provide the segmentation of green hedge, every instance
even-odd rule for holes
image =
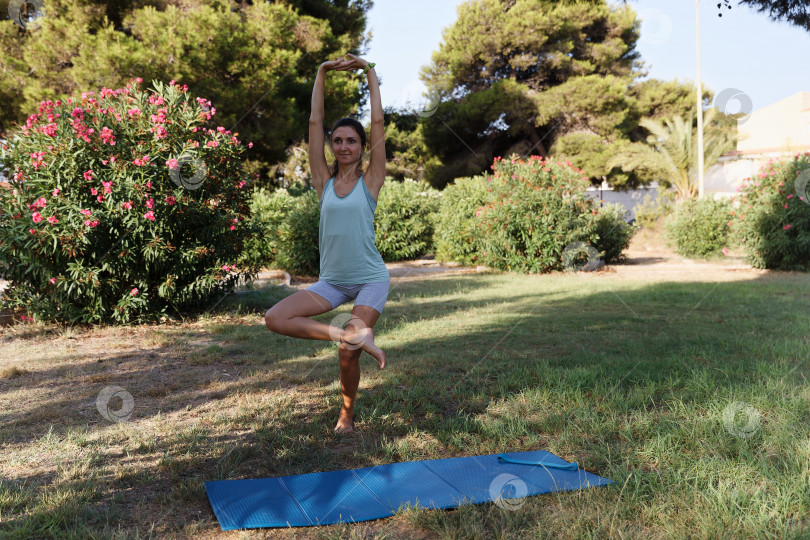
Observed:
[[[626,258],[623,252],[627,249],[633,236],[640,226],[631,224],[626,221],[628,211],[620,204],[608,203],[598,210],[597,214],[592,215],[590,228],[594,229],[598,238],[595,242],[595,249],[599,252],[604,254],[602,258],[607,265],[622,261]]]
[[[240,264],[247,264],[251,263],[259,267],[268,267],[274,265],[278,252],[278,231],[295,203],[296,198],[283,188],[272,192],[263,188],[253,192],[250,204],[251,215],[249,223],[257,229],[257,234],[246,242],[245,249]]]
[[[388,178],[379,195],[375,216],[375,243],[385,262],[414,259],[433,250],[434,225],[440,204],[440,192],[426,183],[407,179],[401,182]]]
[[[485,176],[472,177],[457,178],[443,189],[438,212],[436,216],[434,240],[435,244],[435,260],[442,262],[454,261],[466,266],[474,265],[479,261],[481,249],[479,239],[475,227],[477,209],[487,203],[491,190]]]
[[[731,202],[727,199],[719,199],[706,198],[702,199],[687,199],[676,205],[674,211],[667,219],[664,226],[665,234],[671,245],[679,255],[692,258],[711,258],[721,256],[723,248],[728,247],[730,241],[729,236],[729,229],[727,225],[731,208]]]

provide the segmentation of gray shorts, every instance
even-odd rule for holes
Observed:
[[[372,282],[363,284],[353,284],[347,285],[335,284],[320,280],[310,286],[305,290],[313,292],[321,296],[327,300],[334,309],[352,299],[356,299],[354,305],[362,305],[370,307],[382,313],[389,291],[390,279],[385,281]]]

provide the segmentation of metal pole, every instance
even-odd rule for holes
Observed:
[[[697,60],[697,125],[698,177],[698,198],[704,197],[704,156],[703,133],[703,109],[702,90],[700,70],[700,29],[699,22],[700,18],[699,11],[699,0],[696,0],[696,38]]]

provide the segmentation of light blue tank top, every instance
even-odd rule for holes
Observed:
[[[334,190],[334,178],[330,178],[325,184],[320,202],[319,238],[320,268],[319,280],[341,285],[358,284],[389,280],[390,276],[383,260],[375,245],[374,216],[377,204],[366,186],[362,175],[350,193],[344,197],[339,197]]]

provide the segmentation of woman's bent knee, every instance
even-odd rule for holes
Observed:
[[[265,313],[265,323],[268,330],[278,333],[280,333],[281,326],[280,324],[283,320],[283,318],[273,312],[272,308]]]

